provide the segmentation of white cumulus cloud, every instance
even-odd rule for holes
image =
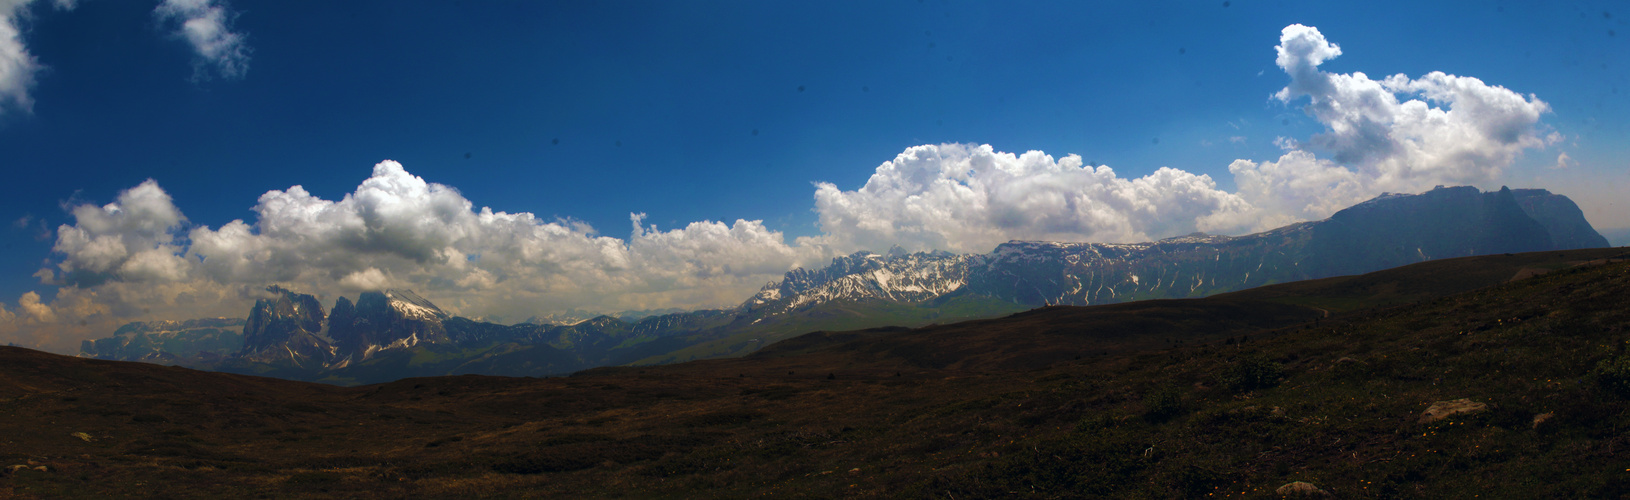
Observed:
[[[882,249],[897,244],[913,249],[939,249],[960,252],[988,252],[997,244],[1014,239],[1133,242],[1191,232],[1234,229],[1249,205],[1235,195],[1219,190],[1212,178],[1166,167],[1139,178],[1122,178],[1108,166],[1086,166],[1077,154],[1058,159],[1037,150],[1018,155],[996,151],[989,145],[942,144],[912,147],[880,166],[863,187],[847,192],[830,183],[818,183],[815,198],[824,241],[842,249],[865,248]]]
[[[182,248],[175,243],[175,232],[186,220],[169,196],[155,181],[150,179],[119,194],[116,202],[99,207],[89,204],[78,205],[70,209],[76,224],[60,226],[54,250],[65,257],[58,265],[64,279],[69,285],[92,286],[113,279],[140,281],[184,279],[188,267],[181,259]]]
[[[43,323],[51,323],[57,320],[56,315],[50,307],[42,303],[38,294],[32,290],[23,294],[19,300],[19,309],[29,317],[35,321]]]
[[[379,269],[370,267],[364,270],[350,273],[339,280],[340,287],[352,291],[366,291],[387,289],[391,287],[390,279]]]
[[[697,222],[669,231],[643,224],[644,214],[633,214],[628,238],[603,236],[581,221],[541,219],[529,213],[509,213],[476,206],[454,188],[415,177],[395,161],[384,161],[353,192],[336,201],[317,198],[298,186],[261,195],[253,222],[233,221],[218,228],[186,227],[186,219],[157,184],[150,181],[122,193],[114,204],[75,206],[76,224],[59,227],[60,274],[66,284],[99,290],[122,290],[115,311],[150,310],[136,295],[124,295],[122,286],[168,284],[175,294],[242,302],[259,287],[274,283],[329,296],[393,287],[412,288],[464,314],[515,319],[564,308],[641,309],[661,307],[707,307],[733,304],[794,266],[816,264],[829,256],[820,246],[794,246],[759,221]]]
[[[162,21],[174,25],[175,35],[187,41],[194,51],[196,57],[194,78],[205,78],[212,73],[229,80],[242,78],[248,70],[251,49],[247,43],[245,34],[231,30],[236,15],[219,0],[166,0],[154,10],[154,15]]]
[[[1334,210],[1383,192],[1416,192],[1442,184],[1483,184],[1498,178],[1525,149],[1545,147],[1548,143],[1537,126],[1541,116],[1551,109],[1534,95],[1523,95],[1476,78],[1431,72],[1415,80],[1399,73],[1377,81],[1360,72],[1341,74],[1322,72],[1318,66],[1342,54],[1341,47],[1328,41],[1318,29],[1297,24],[1283,28],[1276,61],[1292,81],[1273,96],[1286,104],[1307,98],[1303,110],[1327,129],[1305,141],[1285,140],[1277,142],[1290,151],[1277,161],[1256,162],[1238,160],[1229,169],[1241,182],[1241,194],[1255,204],[1286,208],[1277,215],[1320,219]],[[1329,160],[1314,158],[1309,151],[1329,152]]]
[[[1557,142],[1540,134],[1538,119],[1550,109],[1546,102],[1474,78],[1432,72],[1415,80],[1399,74],[1375,81],[1363,73],[1337,74],[1321,71],[1319,66],[1343,53],[1314,27],[1293,25],[1283,28],[1275,62],[1292,80],[1273,96],[1286,104],[1307,100],[1303,110],[1326,128],[1307,140],[1279,137],[1274,142],[1286,152],[1275,161],[1236,160],[1228,166],[1238,189],[1233,194],[1220,190],[1210,177],[1166,167],[1139,178],[1122,178],[1107,167],[1084,166],[1075,154],[1057,160],[1038,150],[1019,155],[997,152],[989,146],[947,145],[913,147],[879,168],[862,188],[846,192],[827,182],[817,185],[816,203],[825,242],[839,248],[884,248],[888,245],[982,252],[1009,238],[1084,241],[1139,241],[1196,231],[1223,232],[1267,229],[1298,221],[1319,219],[1383,192],[1420,192],[1437,185],[1484,184],[1496,179],[1523,151]]]

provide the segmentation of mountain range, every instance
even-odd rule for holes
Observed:
[[[744,498],[749,497],[940,498],[1463,498],[1467,492],[1510,498],[1622,498],[1630,494],[1624,425],[1630,418],[1630,308],[1630,254],[1622,247],[1439,259],[1370,273],[1272,285],[1196,299],[1153,300],[1085,307],[1050,306],[996,318],[914,328],[890,327],[801,335],[736,358],[653,366],[601,367],[561,377],[440,376],[349,387],[127,362],[75,358],[0,346],[0,498],[238,498],[248,491],[267,498]],[[372,360],[441,344],[374,351]],[[457,317],[442,322],[452,335]]]
[[[1609,246],[1569,198],[1537,189],[1482,191],[1472,187],[1442,187],[1420,194],[1385,194],[1322,219],[1243,236],[1194,234],[1152,242],[1120,244],[1014,241],[1002,244],[988,254],[910,253],[896,247],[883,254],[860,252],[836,258],[826,268],[792,270],[734,308],[647,315],[535,317],[527,323],[503,325],[453,316],[408,290],[365,291],[354,303],[342,296],[327,313],[315,297],[274,286],[270,298],[258,300],[242,324],[241,349],[222,349],[234,339],[217,336],[209,345],[181,346],[199,335],[169,334],[167,342],[135,341],[137,332],[186,330],[177,326],[131,323],[110,338],[86,342],[82,355],[109,359],[154,361],[222,371],[345,384],[385,382],[405,377],[456,374],[539,376],[564,374],[598,366],[665,363],[745,355],[778,340],[814,331],[851,330],[889,325],[912,326],[1002,315],[1048,305],[1095,305],[1152,299],[1193,298],[1279,283],[1362,273],[1441,258]]]

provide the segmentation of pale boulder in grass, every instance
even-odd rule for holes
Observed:
[[[1533,416],[1531,429],[1538,429],[1543,424],[1555,416],[1555,412],[1547,412]]]
[[[1486,404],[1474,402],[1469,399],[1464,398],[1455,400],[1435,402],[1424,411],[1419,419],[1419,423],[1426,424],[1442,420],[1451,416],[1459,414],[1473,414],[1488,410]]]
[[[1295,481],[1283,485],[1276,489],[1275,493],[1282,496],[1293,497],[1322,496],[1327,496],[1330,494],[1311,483],[1300,481]]]

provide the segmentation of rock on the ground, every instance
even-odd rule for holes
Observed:
[[[1488,410],[1486,404],[1474,402],[1469,399],[1463,398],[1457,400],[1435,402],[1420,416],[1419,423],[1426,424],[1434,422],[1459,414],[1472,414]]]
[[[1311,483],[1300,481],[1295,481],[1283,485],[1275,490],[1276,494],[1284,496],[1326,496],[1330,494]]]
[[[1548,412],[1535,415],[1532,421],[1532,428],[1536,429],[1542,424],[1554,417],[1554,412]]]

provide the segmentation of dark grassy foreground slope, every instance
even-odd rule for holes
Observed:
[[[1128,497],[1267,496],[1287,481],[1311,482],[1336,497],[1616,497],[1630,492],[1630,351],[1630,263],[1597,260],[1623,253],[1600,250],[1445,260],[1362,276],[1290,284],[1206,299],[1036,310],[1001,319],[925,328],[813,334],[777,344],[752,357],[657,367],[601,369],[567,378],[442,377],[345,388],[149,365],[68,358],[14,348],[0,348],[0,468],[0,493],[0,497],[124,496],[141,497],[747,497]],[[1463,398],[1487,405],[1487,410],[1423,425],[1418,419],[1432,402]],[[1522,274],[1525,279],[1467,291]]]

